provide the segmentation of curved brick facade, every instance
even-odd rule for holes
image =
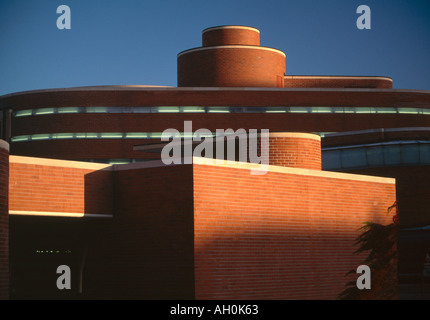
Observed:
[[[239,150],[245,150],[244,147],[249,146],[247,162],[254,163],[261,163],[276,166],[317,170],[321,170],[321,137],[315,134],[296,132],[271,132],[266,136],[258,135],[256,142],[251,135],[246,139],[239,140]],[[240,159],[240,152],[236,156],[236,161],[245,161]]]
[[[241,46],[230,45],[226,46],[208,47],[187,51],[178,56],[178,87],[283,87],[283,79],[285,71],[285,57],[282,52],[274,49],[254,46]]]
[[[205,47],[209,46],[228,45],[249,45],[260,46],[260,34],[259,30],[251,27],[241,26],[220,26],[218,27],[213,27],[205,29],[202,33],[202,45]]]
[[[203,47],[187,50],[178,54],[178,87],[283,87],[285,71],[285,54],[280,50],[259,46],[260,41],[258,29],[239,26],[225,26],[210,28],[203,31]]]
[[[269,147],[269,164],[271,165],[310,169],[321,170],[321,141],[320,136],[312,134],[302,133],[271,133],[269,136],[270,149]]]
[[[150,113],[62,113],[11,117],[11,137],[62,133],[161,132],[168,128],[174,128],[183,132],[184,121],[192,121],[193,129],[206,128],[214,132],[218,129],[267,129],[271,132],[338,132],[379,128],[428,127],[430,123],[430,116],[422,114],[396,113],[378,113],[377,109],[395,106],[401,108],[430,108],[430,93],[424,91],[404,90],[395,90],[321,89],[268,89],[218,88],[214,91],[210,88],[159,88],[124,86],[113,86],[109,87],[97,87],[44,90],[11,94],[0,98],[0,107],[16,112],[24,110],[36,111],[49,108],[105,106],[107,108],[125,108],[139,106],[229,106],[232,110],[228,113],[192,113],[187,112],[165,113],[160,112]],[[155,159],[156,155],[133,150],[133,146],[149,143],[158,143],[161,139],[103,139],[36,139],[11,142],[11,154],[73,160],[108,159]],[[372,107],[376,111],[372,113],[349,113],[345,112],[311,113],[278,113],[264,112],[272,107],[295,106],[311,107],[332,106],[338,108],[349,107],[352,103],[359,108]],[[236,108],[254,110],[258,112],[236,112]]]
[[[271,132],[338,132],[381,128],[428,127],[430,123],[430,116],[425,114],[393,113],[376,112],[379,108],[383,109],[394,105],[400,108],[430,108],[430,92],[407,90],[378,90],[340,89],[292,89],[288,90],[266,89],[221,88],[214,90],[203,88],[160,88],[111,86],[104,87],[44,90],[11,94],[0,98],[0,107],[8,108],[15,112],[25,110],[35,111],[48,108],[105,106],[107,108],[125,108],[139,106],[228,106],[233,109],[228,113],[192,113],[187,112],[165,113],[160,112],[150,113],[60,113],[17,117],[11,116],[11,136],[54,134],[62,133],[161,132],[168,128],[174,128],[183,132],[184,121],[192,121],[193,129],[206,128],[214,132],[218,129],[267,129]],[[156,158],[155,156],[132,150],[134,145],[160,142],[160,139],[39,139],[11,142],[11,154],[74,160],[103,159],[119,159]],[[311,113],[278,113],[264,112],[272,107],[293,106],[313,107],[330,106],[342,108],[349,106],[353,103],[358,108],[372,107],[376,110],[372,113],[349,113],[345,112]],[[254,106],[258,112],[236,112],[235,108],[253,110]]]
[[[371,88],[388,89],[392,89],[393,85],[392,79],[387,77],[367,77],[331,76],[284,76],[284,87],[289,88]]]
[[[8,299],[9,295],[9,223],[8,200],[9,166],[9,144],[2,140],[0,140],[0,299]]]

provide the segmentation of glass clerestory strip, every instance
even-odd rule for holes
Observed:
[[[123,133],[117,132],[100,132],[98,133],[61,133],[43,134],[23,135],[15,136],[11,138],[11,142],[20,142],[27,141],[46,140],[69,139],[161,139],[162,135],[162,132],[127,132]],[[177,134],[171,133],[167,136],[173,137],[190,138],[196,138],[215,137],[218,133],[200,133],[196,132],[192,133],[185,133],[184,132]],[[322,138],[330,134],[334,134],[337,132],[310,132],[317,135],[318,135]]]
[[[116,132],[100,132],[98,133],[59,133],[43,134],[23,135],[15,136],[11,138],[11,142],[39,141],[42,140],[81,139],[161,139],[163,132],[128,132],[124,133]],[[170,138],[174,137],[189,138],[195,138],[214,137],[220,134],[215,133],[199,133],[195,132],[191,133],[185,132],[180,132],[179,134],[171,133],[164,133],[165,136]]]
[[[395,141],[356,146],[349,146],[326,148],[322,148],[322,170],[340,170],[359,169],[377,167],[393,166],[412,165],[430,165],[430,141],[422,140],[423,141]]]
[[[317,106],[311,107],[294,106],[284,107],[277,106],[261,107],[239,107],[217,106],[158,106],[118,107],[96,106],[92,107],[69,107],[43,108],[20,110],[14,112],[13,117],[37,116],[58,114],[103,113],[195,113],[281,113],[304,114],[314,113],[323,114],[331,113],[338,114],[414,114],[430,115],[430,109],[422,108],[388,107],[321,107]]]

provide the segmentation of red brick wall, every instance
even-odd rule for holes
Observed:
[[[167,106],[177,105],[182,106],[307,106],[344,106],[367,107],[409,107],[430,108],[430,96],[428,92],[412,90],[380,90],[336,89],[312,89],[304,90],[291,88],[290,90],[270,90],[264,89],[246,90],[242,88],[213,90],[201,88],[201,90],[181,88],[148,88],[118,87],[114,86],[106,90],[94,88],[87,89],[53,90],[47,90],[31,93],[19,93],[0,97],[0,107],[12,108],[16,110],[51,107],[68,106]]]
[[[312,169],[317,170],[321,170],[321,137],[315,134],[297,132],[269,132],[269,136],[263,139],[259,134],[256,144],[253,140],[246,141],[247,148],[256,145],[257,151],[257,156],[260,157],[259,162],[276,166],[290,167]],[[248,155],[247,162],[255,162],[250,156],[250,151],[248,151]],[[242,143],[245,143],[245,141],[239,141],[237,148],[243,147]],[[236,161],[242,161],[239,157],[239,152],[236,156]],[[262,145],[262,141],[265,141],[266,145]],[[268,157],[264,157],[265,153]]]
[[[279,87],[277,76],[283,78],[285,71],[285,57],[280,51],[265,50],[260,47],[250,48],[238,46],[229,48],[219,47],[207,47],[203,50],[185,52],[178,56],[178,87]]]
[[[253,45],[257,46],[260,45],[260,32],[256,29],[245,28],[229,26],[227,27],[216,27],[210,28],[203,30],[202,39],[202,45],[206,47],[206,46],[229,45]]]
[[[28,158],[28,163],[21,163],[13,156],[10,163],[9,195],[9,209],[20,211],[35,211],[65,213],[113,214],[112,201],[112,194],[113,190],[112,179],[112,172],[108,170],[92,169],[79,168],[79,163],[75,163],[76,167],[64,167],[63,164],[70,164],[70,162],[64,161],[56,161],[57,165],[53,164],[49,159],[38,159],[36,164],[31,160],[34,158]]]
[[[429,213],[430,203],[430,191],[429,187],[430,175],[430,166],[396,166],[390,167],[386,167],[370,168],[366,169],[350,170],[346,172],[357,174],[362,174],[379,176],[395,178],[397,187],[397,197],[399,212],[400,227],[404,228],[417,227],[422,227],[430,225],[430,217]]]
[[[260,176],[251,176],[249,170],[199,165],[194,164],[194,214],[196,299],[334,299],[343,290],[346,283],[356,277],[344,277],[345,273],[363,263],[364,256],[353,255],[354,241],[358,234],[357,229],[366,221],[371,220],[386,224],[391,223],[391,216],[387,216],[387,208],[395,202],[395,188],[394,184],[378,183],[271,172]]]
[[[429,213],[430,203],[430,190],[429,186],[430,176],[430,166],[422,165],[405,165],[401,166],[388,166],[360,169],[342,170],[351,173],[396,178],[396,190],[399,209],[400,224],[402,228],[425,226],[430,225],[430,217]],[[322,143],[323,147],[329,147],[378,143],[382,143],[390,141],[400,141],[429,140],[430,136],[430,131],[419,130],[400,130],[396,131],[382,130],[375,130],[371,132],[357,132],[351,134],[328,136],[322,139]]]
[[[392,89],[392,79],[385,77],[349,77],[347,76],[343,77],[329,76],[325,77],[311,76],[284,76],[284,87],[289,88],[379,88]]]
[[[9,298],[9,224],[8,201],[8,187],[9,167],[8,169],[9,161],[9,154],[8,145],[2,139],[0,142],[0,300],[7,299]]]
[[[260,35],[258,29],[235,26],[222,26],[205,29],[202,35],[202,41],[203,47],[182,52],[178,54],[178,87],[284,87],[285,56],[281,51],[259,47]]]
[[[287,133],[271,133],[269,140],[269,164],[272,165],[289,167],[304,168],[317,170],[321,170],[321,144],[319,136],[315,135],[298,133],[299,134]]]
[[[183,166],[167,166],[115,171],[115,216],[110,227],[105,232],[100,234],[89,250],[85,286],[89,297],[113,299],[194,299],[193,272],[193,217],[192,168],[189,164]]]
[[[183,131],[185,121],[193,121],[193,129],[206,128],[210,130],[233,128],[256,129],[268,129],[272,132],[335,132],[382,128],[411,127],[429,126],[430,120],[428,116],[408,114],[329,114],[265,113],[230,113],[226,114],[204,113],[199,114],[174,113],[170,114],[117,114],[106,114],[100,117],[92,114],[60,115],[49,115],[17,118],[13,120],[12,136],[43,133],[98,132],[161,132],[168,128],[173,128]],[[63,144],[69,144],[71,140],[58,140]],[[112,139],[103,139],[107,141],[112,141]],[[13,143],[17,145],[25,142]]]
[[[89,243],[83,283],[85,298],[134,299],[175,299],[250,298],[273,299],[296,298],[335,298],[347,281],[343,274],[362,263],[362,257],[352,256],[356,229],[365,221],[372,220],[389,223],[391,218],[385,214],[387,207],[394,202],[394,185],[368,182],[271,172],[261,176],[251,176],[249,170],[197,165],[167,166],[144,168],[142,164],[115,167],[112,171],[95,170],[55,166],[46,159],[45,165],[38,163],[19,163],[19,157],[12,157],[10,178],[11,210],[22,210],[67,212],[114,213],[114,219],[105,220]],[[87,200],[83,203],[83,193]]]

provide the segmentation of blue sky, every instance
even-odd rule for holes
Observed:
[[[252,0],[148,1],[126,0],[120,1],[98,0],[16,0],[0,1],[0,95],[20,91],[40,89],[98,85],[159,85],[176,86],[176,55],[181,51],[201,45],[201,31],[207,27],[232,24],[253,26],[261,30],[261,45],[276,48],[285,52],[287,57],[286,71],[287,75],[359,75],[392,77],[395,89],[417,89],[430,90],[430,1],[342,0],[274,0],[256,1]],[[368,5],[371,10],[371,30],[359,30],[356,26],[357,17],[356,8],[362,4]],[[60,30],[56,28],[57,7],[64,4],[71,8],[71,30]]]

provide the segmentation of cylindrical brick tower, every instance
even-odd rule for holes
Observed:
[[[290,167],[317,170],[321,170],[321,139],[319,135],[307,133],[287,132],[272,132],[267,135],[268,144],[261,144],[264,139],[259,133],[256,144],[250,142],[248,148],[251,145],[255,145],[257,149],[256,151],[261,158],[262,163],[277,166]],[[265,153],[268,157],[268,159],[264,157]],[[247,159],[251,162],[254,162],[250,159]]]
[[[310,169],[321,170],[321,139],[319,135],[306,133],[269,133],[269,164],[271,165]]]
[[[219,26],[203,30],[202,39],[202,47],[187,50],[178,54],[178,87],[283,87],[285,72],[285,54],[279,50],[260,46],[260,33],[258,29],[244,26]]]
[[[1,139],[0,142],[0,300],[4,300],[9,298],[9,224],[8,201],[9,168],[9,144]]]
[[[260,46],[260,33],[258,29],[250,27],[244,26],[221,26],[219,27],[213,27],[203,30],[202,35],[202,43],[203,47],[217,46],[224,45],[245,45]]]

